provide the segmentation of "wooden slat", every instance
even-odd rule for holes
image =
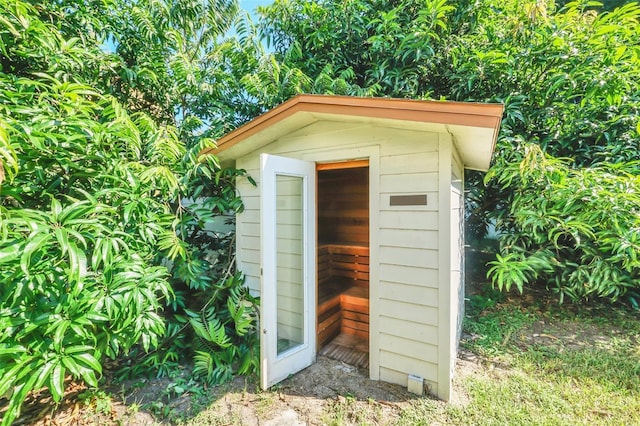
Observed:
[[[333,276],[350,278],[356,280],[369,280],[369,273],[367,272],[352,271],[340,269],[334,269],[330,272]]]
[[[339,334],[341,329],[340,322],[336,322],[330,327],[317,334],[317,343],[319,348],[322,348],[326,343],[334,338]]]
[[[337,244],[333,245],[326,245],[327,248],[330,254],[348,254],[369,255],[369,249],[367,246],[355,245],[348,245]]]
[[[369,315],[366,313],[359,312],[348,310],[343,310],[342,313],[342,318],[347,319],[363,322],[369,323]]]
[[[369,330],[369,324],[364,322],[356,321],[344,318],[343,317],[341,322],[342,326],[342,329],[348,328],[356,330],[368,332]]]
[[[348,264],[353,263],[360,264],[364,264],[369,265],[369,255],[347,254],[342,254],[334,253],[329,256],[327,256],[331,264],[344,263]],[[326,261],[325,258],[321,260]]]
[[[319,314],[326,312],[332,308],[340,305],[340,299],[339,295],[334,295],[333,297],[329,297],[324,299],[325,300],[321,300],[318,304],[317,310]]]
[[[340,315],[340,309],[338,309],[329,315],[322,321],[318,323],[317,336],[317,340],[319,347],[329,339],[335,336],[342,326]]]
[[[368,301],[369,297],[369,291],[365,289],[353,288],[354,287],[347,289],[341,293],[346,297],[351,297],[365,299]]]
[[[341,302],[341,306],[343,310],[348,310],[360,313],[366,314],[370,313],[369,312],[368,300],[366,304],[366,305],[360,303],[356,304],[345,302]]]
[[[339,305],[336,305],[322,312],[318,317],[318,328],[326,328],[325,325],[329,323],[326,321],[333,322],[329,318],[336,317],[336,312],[338,320],[341,316],[341,310]]]
[[[339,333],[364,339],[368,339],[369,331],[369,251],[367,246],[352,245],[324,244],[318,246],[318,306],[317,339],[318,347],[322,348],[326,345],[332,345],[331,340]],[[342,345],[332,349],[333,352],[347,351],[348,354],[332,353],[345,362],[354,363],[368,362],[368,357],[360,352],[352,353]]]
[[[369,281],[367,280],[352,280],[353,286],[364,288],[369,288]]]
[[[364,264],[352,262],[348,263],[344,262],[332,262],[330,265],[331,270],[340,271],[350,271],[368,273],[369,271],[369,264]]]

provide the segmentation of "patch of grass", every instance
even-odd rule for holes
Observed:
[[[507,304],[505,305],[497,305],[475,315],[466,315],[464,328],[466,332],[470,337],[462,342],[464,347],[484,356],[496,356],[504,352],[504,348],[510,341],[512,337],[525,327],[537,320],[536,316],[532,311],[522,307]]]
[[[111,413],[112,409],[112,396],[104,391],[100,390],[90,389],[78,395],[78,399],[84,403],[90,410],[99,415],[107,415]]]
[[[640,347],[637,336],[640,332],[640,319],[636,313],[620,307],[575,305],[559,305],[539,299],[512,298],[469,315],[465,323],[465,331],[472,336],[463,343],[466,348],[484,357],[489,367],[468,377],[463,384],[470,402],[464,406],[447,406],[443,414],[446,423],[465,425],[565,425],[585,424],[606,425],[640,424]]]
[[[256,399],[253,403],[256,412],[260,417],[264,417],[273,410],[276,404],[276,400],[277,396],[274,392],[268,390],[264,391],[256,391]]]
[[[200,426],[204,425],[211,426],[244,426],[244,423],[239,413],[235,412],[223,413],[213,410],[203,410],[194,417],[183,422],[179,422],[176,424],[187,426]]]
[[[443,408],[443,404],[431,399],[425,398],[417,398],[414,400],[410,401],[409,405],[402,410],[397,421],[397,426],[418,426],[435,424],[434,423],[437,419],[442,416]]]
[[[356,399],[351,396],[340,396],[334,401],[326,405],[322,418],[322,422],[329,426],[340,426],[352,424],[364,424],[365,419],[362,415],[361,410],[358,409]]]
[[[631,392],[590,380],[577,380],[569,376],[542,371],[535,373],[514,369],[497,375],[489,374],[472,377],[464,384],[472,402],[463,407],[448,406],[446,413],[452,424],[471,425],[560,425],[592,424],[607,425],[640,424],[640,400],[637,392]]]

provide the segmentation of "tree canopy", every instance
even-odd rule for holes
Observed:
[[[481,238],[492,222],[501,236],[500,255],[489,272],[495,284],[502,288],[539,284],[574,300],[604,297],[616,300],[624,294],[634,304],[638,299],[637,231],[640,224],[638,213],[638,174],[640,85],[640,8],[633,2],[582,2],[401,0],[391,1],[363,0],[275,1],[273,5],[261,9],[261,30],[281,63],[299,70],[311,80],[333,80],[336,93],[505,103],[506,108],[492,167],[484,184],[481,176],[472,173],[467,181],[468,239]]]

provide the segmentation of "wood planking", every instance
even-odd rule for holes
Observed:
[[[421,355],[416,358],[392,352],[382,351],[380,355],[380,361],[381,365],[388,369],[397,371],[402,373],[406,371],[408,366],[413,372],[410,374],[417,374],[428,380],[435,381],[437,380],[437,365],[433,363],[425,361]],[[404,382],[406,386],[406,372]]]
[[[388,300],[403,301],[420,301],[420,304],[432,307],[437,308],[438,289],[415,285],[410,285],[399,283],[385,281],[380,287],[379,292],[380,297]]]
[[[434,211],[413,211],[408,209],[406,210],[380,211],[380,227],[389,230],[401,230],[406,229],[407,224],[411,223],[411,228],[415,230],[437,230],[438,213]]]
[[[429,344],[411,339],[402,338],[394,334],[381,333],[380,338],[381,342],[385,347],[402,348],[402,352],[413,358],[418,358],[435,364],[437,361],[437,347]]]
[[[458,151],[453,149],[452,167],[451,204],[451,218],[452,222],[451,233],[452,238],[451,245],[451,284],[452,288],[457,289],[457,300],[452,301],[452,323],[456,328],[452,331],[451,354],[457,354],[457,348],[462,332],[462,328],[465,309],[464,302],[465,293],[464,272],[464,167]]]
[[[245,285],[250,288],[253,295],[260,296],[261,288],[260,274],[261,268],[260,249],[260,188],[251,184],[245,177],[237,179],[237,190],[243,200],[244,211],[237,216],[236,224],[237,256],[238,269],[245,275]],[[236,160],[236,167],[244,169],[258,182],[259,178],[259,156],[254,158],[246,157]],[[246,167],[252,163],[256,163],[254,167]]]
[[[369,241],[369,219],[368,166],[350,169],[337,169],[318,171],[318,190],[317,197],[318,219],[318,237],[320,241],[333,242],[347,242],[368,245]]]
[[[438,231],[432,230],[400,229],[383,229],[380,230],[380,246],[425,250],[436,250],[437,252],[438,247],[437,243],[438,239]]]
[[[340,303],[343,314],[341,325],[341,332],[358,336],[364,339],[369,339],[369,292],[368,288],[356,287],[355,286],[341,293],[340,298]]]
[[[434,249],[423,249],[414,247],[380,246],[381,257],[384,261],[383,265],[388,266],[394,266],[396,270],[403,269],[399,267],[406,267],[403,272],[398,272],[401,276],[410,275],[399,282],[406,282],[411,284],[420,285],[420,284],[429,286],[429,283],[424,279],[430,275],[426,270],[437,270],[438,250]],[[414,269],[421,269],[426,271],[421,276],[415,275],[422,273]]]
[[[438,327],[414,321],[406,321],[393,317],[381,316],[380,321],[380,333],[392,334],[400,337],[426,343],[437,340],[438,332]],[[386,348],[387,351],[392,348]]]
[[[438,190],[438,172],[428,172],[426,173],[412,173],[389,175],[381,175],[380,182],[380,189],[381,193],[394,194],[407,194],[433,192]]]
[[[388,144],[381,147],[380,172],[380,198],[379,297],[379,324],[380,378],[406,386],[407,374],[418,374],[430,380],[437,380],[437,366],[433,361],[437,360],[438,328],[438,261],[439,255],[438,232],[439,216],[438,207],[439,173],[438,134],[422,134],[407,138],[401,144]],[[390,206],[391,195],[413,195],[426,194],[428,204],[419,206]]]
[[[369,345],[368,338],[361,338],[354,335],[344,334],[340,334],[327,345],[319,351],[319,354],[352,365],[365,369],[369,367]]]
[[[414,302],[400,301],[393,300],[382,298],[380,301],[380,307],[382,311],[395,313],[394,317],[403,321],[418,321],[422,324],[434,326],[438,326],[438,312],[437,308],[423,304],[418,304]]]
[[[368,247],[361,246],[334,244],[323,244],[318,247],[318,320],[317,337],[318,347],[321,348],[340,332],[358,336],[363,339],[369,339],[369,295],[368,286],[369,252]],[[333,313],[338,304],[338,316]]]

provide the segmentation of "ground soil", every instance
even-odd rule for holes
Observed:
[[[178,423],[194,424],[257,425],[320,425],[331,423],[331,415],[342,408],[358,414],[358,423],[393,424],[403,407],[420,397],[407,391],[405,387],[368,379],[364,370],[319,355],[316,363],[266,392],[260,391],[253,379],[237,378],[232,382],[209,390],[207,406],[199,407],[201,396],[188,393],[167,400],[167,389],[172,380],[160,379],[132,382],[119,389],[112,387],[109,391],[111,406],[107,413],[97,400],[81,402],[77,397],[87,390],[79,385],[72,385],[64,402],[55,409],[47,395],[34,396],[24,408],[22,418],[15,424],[32,425],[111,425],[122,424],[135,426]],[[473,362],[461,360],[462,374]],[[163,415],[168,415],[171,421],[163,420]]]

